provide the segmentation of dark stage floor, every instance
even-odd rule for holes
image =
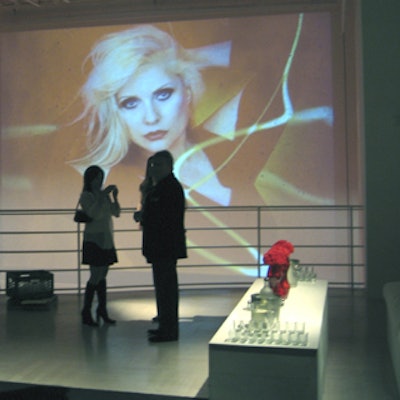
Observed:
[[[147,341],[147,329],[154,327],[150,321],[155,312],[153,295],[152,291],[140,292],[109,293],[109,311],[118,321],[117,325],[95,328],[83,327],[80,322],[79,313],[81,305],[79,296],[71,294],[57,295],[57,300],[49,306],[23,308],[9,305],[5,294],[0,296],[0,399],[13,400],[12,394],[3,392],[20,389],[18,399],[88,400],[185,399],[208,399],[208,342],[248,288],[232,288],[228,289],[212,289],[182,290],[180,306],[180,342],[152,344]],[[386,332],[385,311],[383,300],[367,300],[362,290],[354,292],[343,289],[329,289],[329,348],[323,400],[397,400],[398,396],[385,336]]]

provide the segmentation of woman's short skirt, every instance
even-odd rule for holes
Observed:
[[[83,250],[82,263],[93,266],[103,266],[110,265],[118,261],[118,260],[115,248],[107,249],[102,249],[96,244],[92,242],[84,241],[83,244]]]

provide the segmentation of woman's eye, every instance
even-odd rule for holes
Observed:
[[[139,101],[137,98],[133,97],[129,98],[127,98],[119,102],[119,106],[120,108],[129,109],[133,109],[137,107]]]
[[[172,95],[174,91],[174,89],[170,88],[164,88],[156,91],[155,94],[156,98],[161,101],[164,101],[170,98]]]

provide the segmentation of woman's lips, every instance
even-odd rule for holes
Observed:
[[[146,137],[145,138],[150,141],[155,141],[163,139],[167,134],[167,131],[163,130],[159,130],[157,131],[150,132],[144,136]]]

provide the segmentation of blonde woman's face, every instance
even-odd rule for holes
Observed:
[[[129,130],[130,137],[134,143],[150,152],[155,152],[166,149],[176,154],[181,147],[183,151],[186,140],[186,131],[189,119],[190,93],[179,76],[169,73],[163,65],[152,64],[141,67],[122,88],[117,94],[117,102],[121,117]]]

